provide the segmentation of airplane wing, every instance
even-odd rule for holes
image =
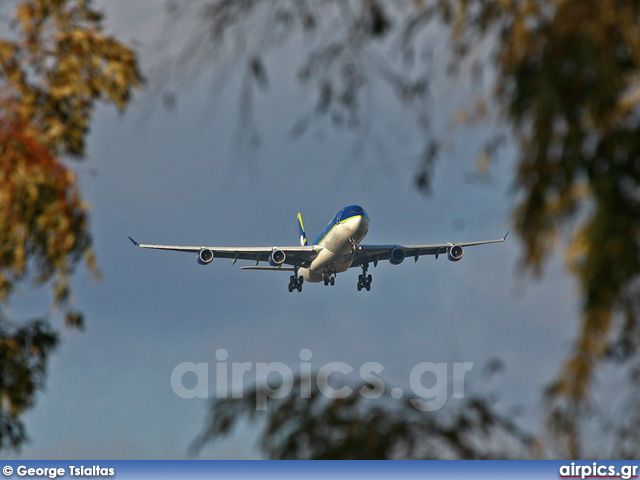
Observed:
[[[368,263],[374,263],[376,266],[379,260],[390,260],[393,251],[397,249],[401,250],[407,258],[413,257],[416,262],[420,256],[427,255],[435,255],[437,257],[442,254],[448,254],[453,247],[466,247],[504,242],[510,232],[507,232],[504,237],[500,239],[469,242],[414,245],[359,245],[357,252],[351,267],[355,267]]]
[[[276,247],[222,247],[200,246],[186,246],[164,245],[142,244],[137,242],[130,237],[127,238],[137,247],[143,248],[195,253],[199,255],[204,249],[209,251],[214,255],[209,261],[218,258],[223,258],[232,259],[234,264],[238,259],[255,261],[257,266],[260,261],[268,261],[275,249],[285,253],[285,258],[283,264],[307,267],[315,258],[322,247],[316,246],[298,246]],[[288,270],[288,268],[272,267],[276,269]]]

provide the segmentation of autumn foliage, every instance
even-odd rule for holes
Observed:
[[[0,299],[6,306],[14,289],[19,282],[51,283],[54,289],[52,304],[64,308],[67,324],[82,326],[82,313],[70,309],[70,276],[83,259],[91,270],[95,268],[88,223],[87,206],[83,203],[71,162],[82,158],[96,101],[104,101],[123,109],[130,99],[133,89],[141,85],[142,77],[138,69],[136,55],[131,49],[101,32],[101,17],[88,0],[24,0],[14,4],[7,27],[8,37],[0,40]],[[40,386],[46,366],[47,355],[57,343],[56,332],[40,320],[20,325],[10,321],[3,312],[0,317],[0,448],[7,445],[18,447],[25,437],[18,416],[33,403],[33,395]]]

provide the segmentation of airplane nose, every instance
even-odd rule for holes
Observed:
[[[347,224],[349,238],[353,241],[357,241],[362,238],[365,234],[368,228],[368,219],[362,216],[357,217],[350,218]]]
[[[368,227],[368,221],[369,220],[362,216],[357,218],[356,217],[354,224],[354,233],[358,236],[362,236]]]

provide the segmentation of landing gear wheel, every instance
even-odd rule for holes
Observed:
[[[331,286],[334,286],[335,284],[335,279],[334,277],[330,277],[329,280],[329,284],[330,282]]]
[[[369,265],[365,264],[362,267],[363,271],[358,277],[358,282],[357,287],[360,292],[364,287],[368,292],[371,289],[372,275],[366,273]]]
[[[324,277],[324,284],[326,287],[329,283],[329,279],[328,277]]]
[[[301,276],[297,276],[297,273],[291,276],[290,277],[290,281],[288,286],[289,292],[292,292],[294,289],[301,293],[302,290],[302,285],[304,281],[303,277]]]

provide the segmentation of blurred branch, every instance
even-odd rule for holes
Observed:
[[[434,412],[419,411],[407,400],[395,400],[387,393],[375,399],[366,399],[361,390],[372,388],[364,385],[352,385],[351,393],[344,398],[328,398],[321,393],[316,382],[298,376],[295,380],[292,391],[284,398],[271,401],[267,412],[257,410],[256,398],[264,398],[270,392],[253,389],[242,398],[226,398],[212,401],[205,429],[192,445],[191,452],[195,455],[207,444],[229,435],[241,419],[264,425],[259,441],[261,450],[269,459],[487,459],[532,457],[535,440],[509,416],[499,413],[488,397],[472,395],[462,400],[457,408]],[[404,398],[412,397],[405,391]]]
[[[26,432],[24,426],[20,420],[22,413],[34,405],[36,392],[44,387],[44,381],[48,357],[58,344],[58,335],[47,322],[39,319],[30,321],[21,326],[12,325],[4,318],[0,318],[0,451],[10,448],[17,450],[26,440]]]

